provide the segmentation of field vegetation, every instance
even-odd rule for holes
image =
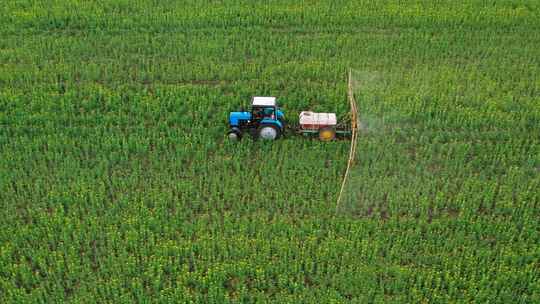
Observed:
[[[249,303],[391,303],[445,302],[540,303],[540,5],[538,1],[280,1],[59,1],[3,1],[0,12],[0,303],[66,302]],[[355,163],[341,204],[335,204],[349,153],[349,141],[320,142],[293,136],[274,142],[245,140],[235,144],[226,141],[227,114],[247,104],[252,95],[278,96],[288,119],[294,121],[301,110],[336,112],[344,120],[348,111],[346,75],[351,67],[362,126]]]

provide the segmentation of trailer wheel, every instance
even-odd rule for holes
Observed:
[[[260,125],[257,132],[258,138],[266,140],[274,140],[279,138],[281,132],[280,131],[276,126],[269,124],[263,124],[261,125]]]
[[[335,139],[336,133],[336,132],[333,128],[327,127],[323,128],[322,127],[319,131],[319,139],[322,141],[330,141],[334,139]]]

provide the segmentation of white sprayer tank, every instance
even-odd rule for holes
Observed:
[[[337,119],[335,113],[319,113],[308,111],[302,111],[299,116],[299,121],[301,129],[308,129],[317,130],[326,127],[331,127],[337,125]]]

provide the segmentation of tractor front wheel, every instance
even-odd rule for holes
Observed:
[[[281,132],[280,131],[276,126],[269,124],[263,124],[258,128],[257,137],[266,140],[274,140],[278,138],[279,138]]]
[[[242,137],[241,131],[236,128],[234,128],[230,130],[227,135],[229,140],[232,141],[240,141]]]

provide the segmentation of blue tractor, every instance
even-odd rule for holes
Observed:
[[[285,121],[284,114],[278,106],[275,97],[252,97],[251,111],[231,112],[229,118],[230,129],[228,133],[228,138],[231,140],[239,140],[246,134],[252,135],[255,139],[259,138],[267,140],[274,140],[279,138],[285,131]]]

